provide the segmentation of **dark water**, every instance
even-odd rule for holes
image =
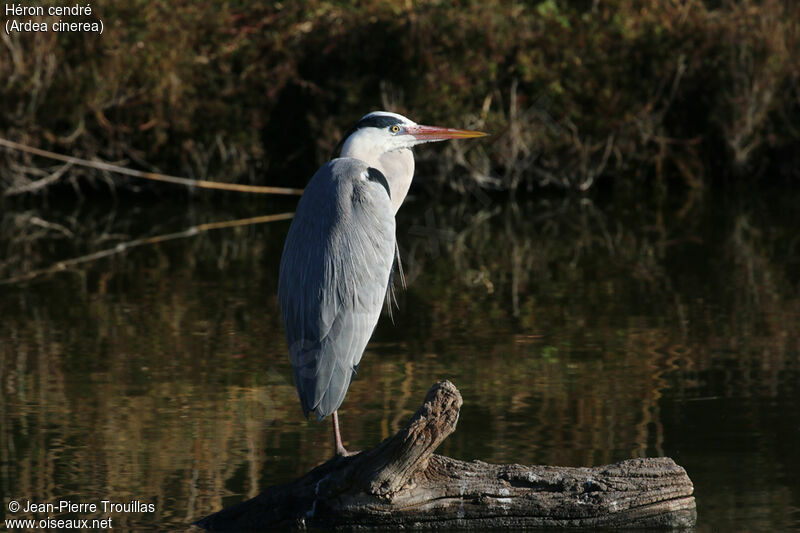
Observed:
[[[392,320],[384,316],[340,412],[348,448],[369,448],[404,425],[433,383],[446,377],[459,386],[465,402],[457,430],[438,451],[462,459],[556,465],[597,465],[632,457],[669,455],[685,468],[695,483],[700,531],[800,529],[800,238],[799,195],[784,193],[719,197],[707,192],[704,197],[657,201],[635,196],[539,200],[516,204],[482,197],[460,204],[412,202],[404,206],[397,223],[408,283]],[[288,221],[208,231],[129,249],[0,287],[0,518],[112,518],[114,529],[178,527],[311,469],[331,455],[330,425],[304,421],[294,390],[276,300],[277,268]],[[199,224],[293,210],[291,200],[231,207],[168,202],[40,208],[4,207],[0,229],[0,278],[8,279],[139,238],[178,232]],[[153,503],[154,512],[9,513],[9,500]]]

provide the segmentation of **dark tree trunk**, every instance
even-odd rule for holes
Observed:
[[[333,458],[300,478],[285,484],[271,487],[255,498],[229,507],[198,521],[197,525],[210,530],[259,529],[288,526],[334,528],[459,528],[480,529],[506,527],[567,528],[632,527],[685,528],[695,525],[696,514],[692,483],[683,468],[668,458],[632,459],[611,465],[589,468],[489,464],[479,461],[466,462],[432,454],[434,450],[455,428],[462,402],[461,395],[452,383],[444,380],[430,388],[423,405],[412,418],[408,426],[373,449],[348,457]]]

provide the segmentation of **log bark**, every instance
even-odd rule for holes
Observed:
[[[347,457],[335,457],[296,480],[271,487],[255,498],[229,507],[198,521],[196,525],[209,530],[246,530],[293,527],[303,529],[307,527],[339,529],[376,528],[405,528],[416,529],[449,528],[478,529],[509,527],[520,528],[683,528],[695,526],[696,514],[692,483],[684,469],[669,458],[630,459],[611,465],[588,468],[543,466],[497,465],[476,461],[467,462],[432,454],[437,446],[455,430],[462,401],[460,393],[452,383],[443,380],[430,389],[423,404],[405,428],[373,449]]]

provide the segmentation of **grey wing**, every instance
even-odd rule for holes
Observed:
[[[295,380],[304,414],[314,411],[321,420],[340,406],[378,320],[386,292],[395,251],[395,226],[389,198],[385,191],[353,180],[350,174],[361,171],[362,166],[328,164],[319,170],[307,187],[289,231],[283,253],[279,285],[279,296]]]

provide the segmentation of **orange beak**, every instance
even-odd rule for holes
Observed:
[[[479,131],[448,128],[420,125],[413,125],[405,128],[407,134],[411,135],[416,139],[422,142],[427,142],[440,141],[452,139],[461,139],[483,137],[489,134]]]

